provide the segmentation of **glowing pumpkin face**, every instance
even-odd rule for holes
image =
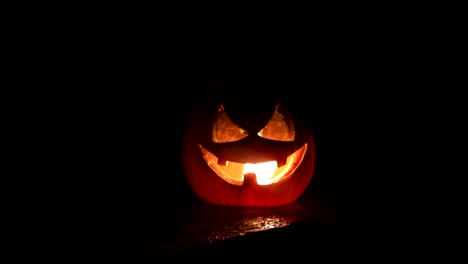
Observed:
[[[188,121],[185,131],[182,153],[185,175],[194,192],[204,201],[216,204],[238,206],[276,206],[293,202],[301,195],[311,180],[314,168],[315,152],[312,134],[306,123],[301,123],[293,117],[281,103],[275,100],[225,100],[213,106],[204,107],[193,112]]]

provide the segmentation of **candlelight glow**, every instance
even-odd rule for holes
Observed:
[[[248,173],[254,173],[256,176],[257,184],[262,185],[267,185],[272,183],[271,179],[275,172],[277,168],[277,164],[276,161],[270,161],[268,162],[267,162],[255,164],[248,163],[244,164],[243,175],[247,174]]]
[[[305,145],[287,157],[286,163],[282,167],[277,167],[277,161],[270,161],[256,164],[248,163],[245,164],[229,161],[228,160],[224,166],[218,164],[218,157],[206,149],[201,145],[199,145],[203,158],[211,169],[220,177],[227,182],[234,185],[243,185],[244,179],[244,175],[247,173],[255,173],[257,182],[260,185],[267,185],[278,182],[287,178],[290,177],[301,163],[305,155],[307,148],[307,144],[303,144]]]

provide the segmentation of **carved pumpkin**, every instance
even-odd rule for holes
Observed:
[[[185,176],[194,193],[205,202],[222,205],[235,206],[277,206],[294,202],[305,190],[313,175],[315,159],[315,149],[313,136],[308,123],[299,119],[277,98],[251,96],[250,98],[234,97],[225,98],[196,106],[188,117],[184,133],[182,148],[182,159]]]

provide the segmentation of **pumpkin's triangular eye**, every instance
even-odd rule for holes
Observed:
[[[285,118],[282,114],[278,112],[277,108],[269,122],[262,130],[258,132],[258,135],[264,138],[280,141],[294,141],[295,133],[293,125],[290,120]]]
[[[248,136],[248,132],[233,123],[226,114],[222,105],[221,105],[218,111],[216,119],[213,125],[212,134],[212,138],[213,142],[220,143],[230,142],[237,141]]]

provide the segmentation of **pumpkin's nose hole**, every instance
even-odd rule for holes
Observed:
[[[243,185],[246,186],[255,185],[257,184],[256,175],[255,173],[246,173],[245,175],[244,173],[244,178]]]

